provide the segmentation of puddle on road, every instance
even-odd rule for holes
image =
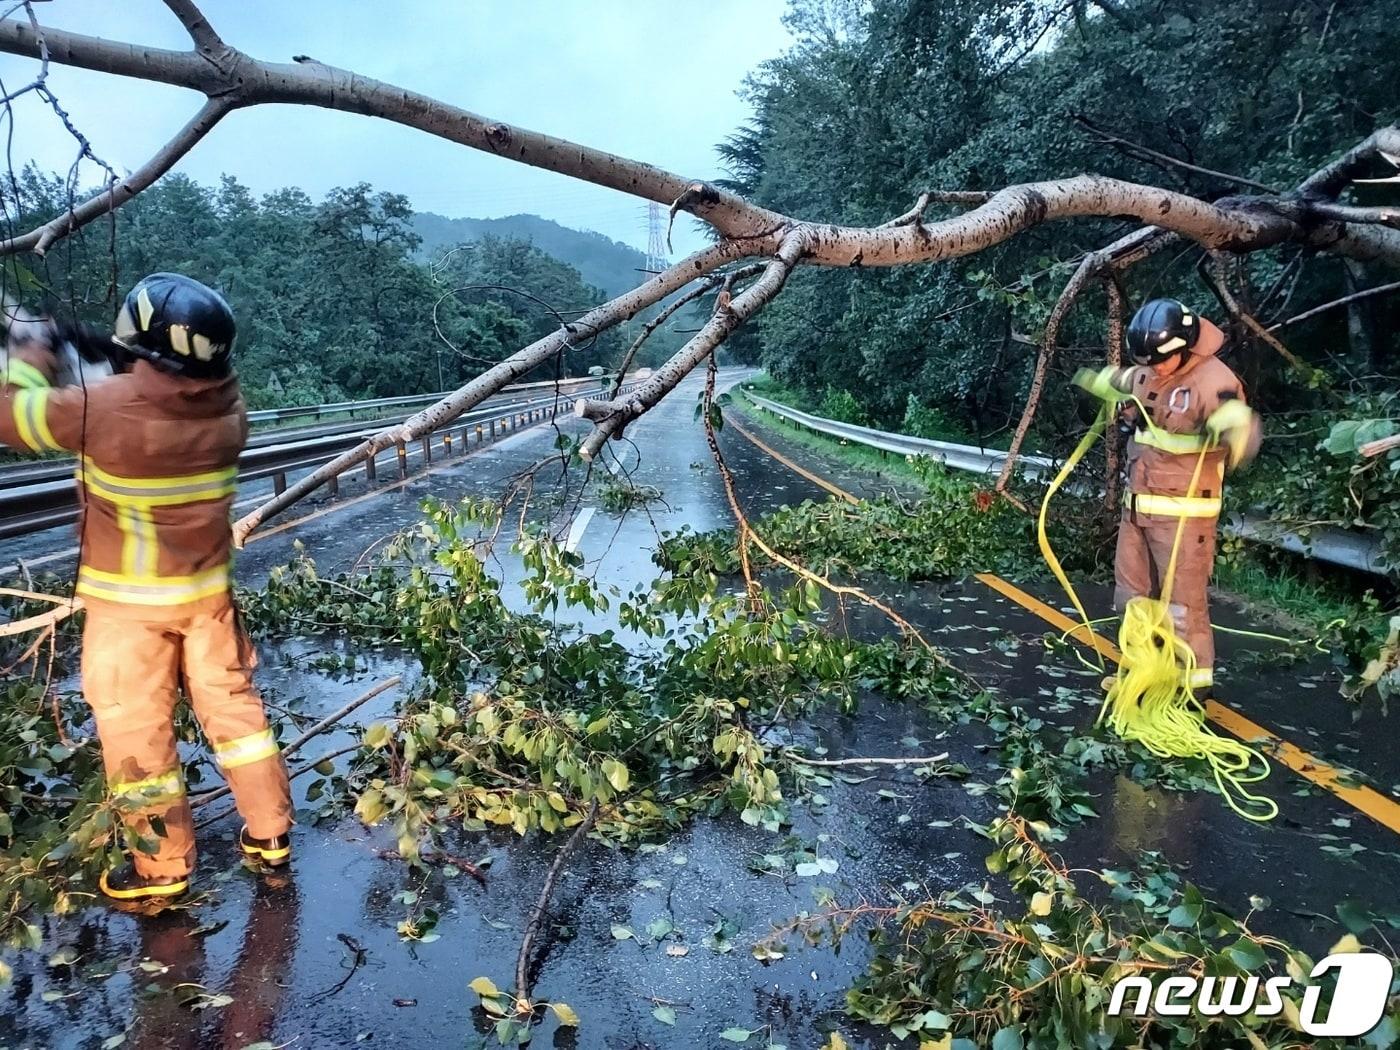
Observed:
[[[47,921],[45,951],[20,957],[0,1022],[0,1048],[97,1048],[125,1032],[128,1048],[281,1046],[332,1047],[436,1041],[455,1046],[496,1045],[467,982],[480,975],[510,987],[522,930],[561,838],[450,830],[442,846],[449,853],[487,865],[487,886],[438,866],[421,873],[381,854],[394,848],[387,830],[364,828],[354,817],[297,827],[291,875],[260,877],[241,867],[234,848],[235,816],[201,834],[201,862],[190,906],[144,919],[96,906],[68,919]],[[818,1047],[836,1025],[858,1046],[885,1047],[888,1033],[864,1033],[843,1016],[844,992],[869,959],[864,937],[850,936],[839,954],[790,938],[785,957],[761,963],[751,949],[777,925],[817,908],[814,890],[830,891],[840,902],[887,901],[897,892],[936,892],[982,878],[982,841],[959,824],[957,814],[991,815],[955,781],[918,780],[909,769],[851,770],[820,789],[826,805],[794,805],[794,826],[777,836],[728,817],[698,819],[664,845],[623,852],[591,840],[570,859],[555,896],[535,986],[536,998],[568,1002],[583,1018],[576,1032],[544,1022],[532,1045],[587,1048],[715,1046],[718,1033],[734,1026],[754,1031],[753,1046]],[[308,716],[329,713],[401,667],[389,653],[361,660],[356,675],[331,678],[313,665],[322,650],[309,641],[264,648],[259,678],[273,702]],[[942,732],[912,707],[866,698],[856,717],[824,711],[806,744],[839,755],[915,754]],[[836,862],[836,870],[812,878],[766,872],[763,858],[801,846]],[[398,939],[397,923],[425,906],[440,913],[437,941],[414,944]],[[389,712],[398,691],[367,704],[361,722]],[[72,965],[46,966],[45,957],[65,946],[77,955]],[[331,734],[308,744],[304,760],[337,746]],[[675,1010],[674,1026],[665,1024],[652,1012],[660,1005]],[[300,805],[312,774],[296,783]]]

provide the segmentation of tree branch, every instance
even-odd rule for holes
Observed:
[[[995,491],[1005,493],[1040,400],[1059,339],[1059,332],[1064,320],[1090,279],[1117,265],[1127,265],[1160,248],[1164,242],[1162,231],[1149,227],[1131,233],[1100,250],[1086,254],[1062,291],[1047,320],[1026,404],[1019,420],[995,486]]]
[[[468,410],[573,344],[576,339],[590,339],[722,265],[748,253],[750,243],[723,242],[697,253],[653,277],[635,289],[600,306],[548,336],[532,343],[429,407],[400,424],[379,430],[359,445],[310,473],[236,522],[233,527],[234,543],[241,547],[254,529],[277,513],[351,467],[395,445],[408,442],[434,430]]]
[[[1270,332],[1302,322],[1320,314],[1365,298],[1400,291],[1400,281],[1362,290],[1318,306],[1268,327]]]
[[[789,274],[802,257],[810,238],[808,227],[799,227],[784,238],[773,259],[766,264],[762,276],[731,301],[727,309],[720,309],[684,347],[622,402],[611,402],[612,411],[600,421],[580,446],[579,454],[586,461],[593,459],[608,439],[618,433],[626,423],[647,411],[657,403],[746,320],[765,306],[782,288]]]
[[[638,351],[648,338],[682,307],[706,294],[728,279],[740,279],[760,273],[763,269],[762,264],[751,264],[726,274],[711,275],[664,307],[651,321],[647,322],[624,356],[615,376],[614,389],[620,388]],[[575,405],[584,405],[590,402],[580,401]]]
[[[919,196],[914,207],[907,212],[874,228],[887,229],[911,225],[922,220],[928,206],[935,203],[974,206],[984,204],[993,197],[989,191],[926,191]]]
[[[1074,114],[1071,119],[1106,144],[1113,145],[1140,158],[1175,167],[1197,174],[1238,184],[1270,194],[1277,194],[1278,190],[1266,184],[1241,176],[1199,166],[1113,134],[1098,126],[1083,114]]]
[[[216,63],[196,53],[142,47],[51,29],[43,33],[52,62],[195,89],[211,97],[229,95],[240,104],[295,103],[380,117],[483,151],[671,206],[675,201],[729,239],[764,239],[795,225],[797,220],[758,206],[730,192],[643,163],[480,116],[417,93],[319,63],[282,64],[259,61],[228,47]],[[1127,217],[1176,232],[1214,250],[1251,251],[1292,241],[1332,252],[1400,264],[1400,236],[1370,227],[1363,236],[1347,226],[1305,224],[1259,197],[1229,198],[1210,203],[1183,194],[1100,176],[1082,175],[1004,188],[966,215],[932,223],[873,229],[813,224],[805,262],[836,266],[885,266],[952,259],[985,250],[1044,222],[1075,217]],[[0,52],[38,57],[41,49],[39,34],[21,20],[0,20]],[[1368,142],[1393,143],[1400,156],[1400,128],[1379,130]]]
[[[1242,306],[1227,286],[1221,255],[1211,252],[1211,272],[1213,276],[1208,282],[1219,300],[1230,314],[1278,353],[1306,379],[1311,378],[1314,370],[1301,360]]]
[[[219,35],[192,0],[164,0],[165,4],[175,15],[186,29],[196,47],[209,57],[225,50],[226,46]]]
[[[1341,156],[1317,171],[1297,187],[1297,194],[1306,198],[1335,199],[1353,180],[1372,167],[1376,160],[1400,156],[1400,126],[1392,125],[1379,129]],[[1394,168],[1394,162],[1387,161]]]
[[[152,184],[193,148],[219,121],[237,105],[233,97],[209,98],[191,120],[146,163],[126,177],[116,181],[78,206],[62,213],[44,225],[30,232],[0,243],[0,256],[27,250],[43,255],[53,243],[98,218],[115,210]]]

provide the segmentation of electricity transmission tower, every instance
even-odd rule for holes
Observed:
[[[655,202],[651,202],[648,207],[648,231],[647,268],[656,273],[669,267],[669,253],[666,242],[664,216],[661,206]]]

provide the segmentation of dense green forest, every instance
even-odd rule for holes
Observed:
[[[490,219],[445,217],[431,212],[416,212],[411,218],[411,228],[421,239],[418,256],[426,261],[435,258],[456,245],[492,237],[527,242],[576,269],[584,281],[599,288],[611,298],[635,287],[645,275],[647,258],[644,253],[595,231],[573,229],[534,214],[520,214]]]
[[[1263,190],[1151,157],[1135,146],[1108,143],[1105,134],[1191,164],[1284,190],[1400,113],[1390,56],[1400,45],[1400,4],[1393,0],[1121,0],[1052,4],[1007,0],[884,0],[871,4],[794,0],[787,19],[797,41],[788,53],[756,70],[747,86],[756,117],[719,148],[733,175],[729,186],[785,213],[862,225],[880,223],[907,210],[923,189],[994,189],[1013,183],[1093,172],[1173,188],[1209,199]],[[760,337],[741,348],[781,381],[854,416],[907,429],[990,436],[1005,432],[1022,409],[1045,318],[1079,254],[1131,229],[1125,223],[1080,221],[1047,225],[990,252],[947,264],[862,271],[801,270],[759,322]],[[1394,298],[1368,300],[1280,332],[1287,344],[1346,394],[1393,390],[1400,367],[1390,335],[1400,314]],[[1245,300],[1268,324],[1393,276],[1290,248],[1247,258]],[[1104,356],[1105,302],[1096,290],[1071,315],[1039,440],[1079,426],[1066,380],[1076,367]],[[1267,414],[1327,403],[1287,373],[1274,350],[1236,332],[1229,358]],[[1228,319],[1195,270],[1201,251],[1192,248],[1159,256],[1131,271],[1126,282],[1130,307],[1154,295],[1178,296],[1223,323]],[[1395,201],[1400,187],[1359,187],[1360,202]]]
[[[156,270],[181,271],[221,289],[239,315],[239,369],[251,405],[303,404],[431,391],[452,387],[616,293],[585,282],[577,269],[527,240],[467,229],[459,231],[470,242],[426,252],[408,198],[361,185],[333,190],[319,203],[294,187],[257,197],[231,176],[212,188],[173,174],[105,219],[63,242],[35,269],[7,272],[7,289],[18,272],[18,292],[27,304],[105,324],[114,316],[116,299],[141,274]],[[70,195],[63,179],[28,169],[10,190],[18,199],[16,227],[29,228],[66,208]],[[563,375],[574,376],[614,364],[644,318],[581,345],[559,363]],[[628,252],[602,237],[558,227],[551,244],[575,251],[598,242]],[[638,364],[654,363],[684,337],[664,330],[646,348]],[[550,378],[553,367],[528,378]]]

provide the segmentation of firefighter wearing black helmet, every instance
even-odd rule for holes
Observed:
[[[122,900],[172,897],[186,890],[195,860],[194,830],[172,721],[182,685],[246,823],[239,839],[244,853],[274,866],[287,861],[292,810],[285,765],[251,678],[251,649],[238,624],[231,596],[231,511],[240,454],[247,438],[247,415],[232,364],[236,328],[232,311],[217,292],[183,275],[157,272],[136,283],[120,309],[110,346],[131,365],[119,374],[80,386],[55,386],[57,329],[44,325],[11,326],[0,378],[0,442],[25,451],[74,451],[83,512],[77,590],[86,608],[82,661],[84,695],[93,710],[110,788],[140,848],[100,880],[104,894]]]
[[[1241,380],[1217,357],[1225,338],[1218,326],[1175,299],[1155,299],[1141,307],[1131,320],[1124,342],[1134,366],[1079,372],[1075,383],[1118,408],[1118,419],[1131,431],[1126,464],[1127,481],[1115,557],[1115,606],[1121,610],[1135,596],[1159,597],[1179,530],[1181,541],[1171,592],[1171,611],[1178,630],[1195,654],[1196,667],[1186,685],[1194,691],[1210,690],[1214,683],[1214,642],[1209,618],[1208,585],[1212,570],[1225,473],[1247,464],[1257,453],[1262,433],[1258,416],[1247,406]]]

